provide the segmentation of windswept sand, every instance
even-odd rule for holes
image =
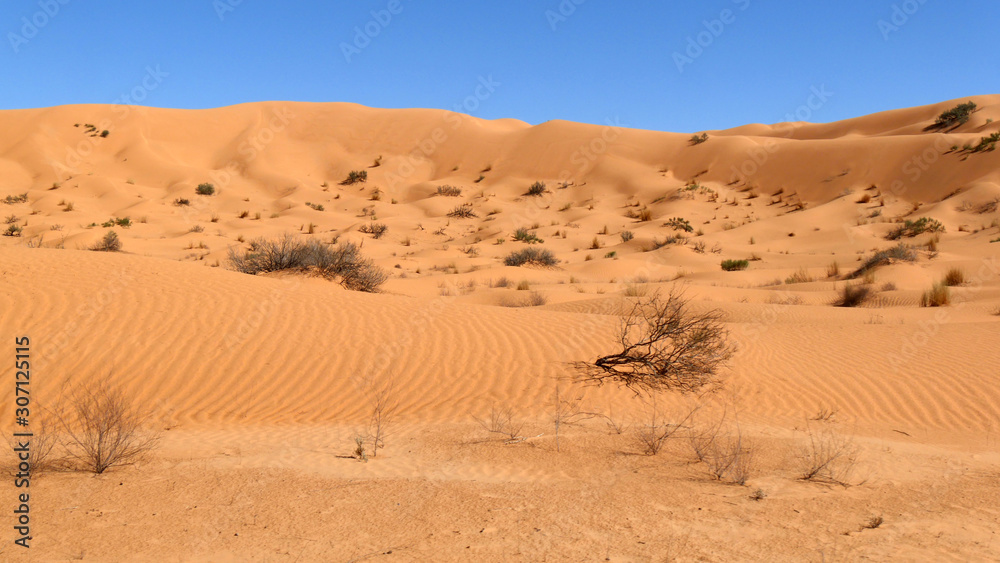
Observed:
[[[709,133],[708,142],[691,147],[689,135],[553,122],[533,127],[515,120],[488,121],[436,110],[382,110],[347,104],[261,103],[198,111],[84,105],[0,112],[0,198],[28,193],[27,203],[0,204],[1,213],[23,227],[22,237],[0,237],[0,332],[12,355],[14,336],[32,337],[34,405],[42,408],[74,385],[106,375],[136,397],[162,432],[162,444],[147,461],[96,477],[72,471],[37,475],[31,486],[32,549],[12,545],[13,479],[0,486],[4,560],[327,561],[997,560],[1000,553],[1000,242],[1000,154],[949,151],[1000,130],[1000,96],[978,96],[971,122],[946,133],[925,130],[939,113],[966,99],[824,124],[751,125]],[[693,457],[684,429],[656,456],[643,456],[632,434],[653,408],[652,400],[612,386],[582,387],[571,382],[571,365],[611,351],[626,295],[683,288],[694,310],[720,309],[738,349],[717,392],[698,397],[661,394],[655,400],[661,416],[675,421],[700,404],[695,424],[709,424],[726,412],[755,443],[758,463],[746,487],[718,482]],[[391,275],[381,294],[354,293],[329,280],[290,274],[249,276],[226,269],[228,249],[287,232],[324,241],[353,241]],[[934,253],[926,249],[930,233],[904,241],[921,246],[919,260],[877,269],[874,300],[859,308],[832,307],[843,277],[873,251],[894,245],[883,237],[899,220],[930,216],[944,224]],[[801,454],[813,436],[828,429],[854,441],[861,450],[852,487],[799,481]],[[399,410],[383,449],[367,464],[348,458],[370,409],[360,381],[368,376],[393,384]],[[554,268],[504,267],[502,257],[526,245],[511,238],[519,227],[532,228],[561,262]],[[487,417],[493,405],[512,407],[527,439],[511,445],[487,434],[472,417]],[[557,390],[561,399],[632,426],[618,435],[598,416],[562,428],[557,445],[553,422]],[[952,306],[921,309],[919,296],[953,267],[964,270],[969,283],[952,289]],[[108,231],[99,224],[126,216],[133,226],[116,228],[125,252],[110,254],[85,250]],[[663,223],[674,216],[690,220],[688,244],[648,248],[676,232]],[[0,400],[0,428],[13,430],[13,391]],[[389,226],[381,240],[357,231],[373,217]],[[748,271],[723,272],[719,261],[752,257]],[[504,307],[533,291],[545,298],[544,306]],[[350,170],[367,170],[367,183],[341,185]],[[468,202],[478,217],[449,218],[451,209]],[[550,190],[540,198],[523,195],[535,180]],[[442,184],[462,188],[460,198],[435,195]],[[202,182],[214,183],[215,196],[194,195]],[[879,529],[861,529],[873,514],[885,518]],[[803,269],[812,281],[781,283]],[[85,123],[110,132],[106,138],[86,133]],[[829,278],[826,268],[836,260],[842,276]],[[824,410],[837,413],[827,422],[811,420]],[[645,209],[653,220],[629,218]]]

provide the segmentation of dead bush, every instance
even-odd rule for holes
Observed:
[[[689,437],[689,442],[697,460],[704,463],[715,480],[727,481],[744,486],[755,469],[757,447],[753,440],[744,434],[737,417],[733,415],[733,424],[727,424],[728,411],[724,411],[717,422],[701,425],[693,424]]]
[[[525,440],[521,433],[524,426],[524,422],[516,418],[513,409],[509,406],[502,406],[494,403],[491,408],[488,418],[472,417],[490,434],[496,434],[504,437],[505,443],[512,443]]]
[[[801,451],[800,457],[801,461],[800,479],[804,480],[834,483],[846,486],[851,484],[857,465],[860,453],[860,449],[851,437],[842,435],[829,426],[816,430],[810,426],[807,430],[809,442]]]
[[[842,287],[838,298],[834,304],[839,307],[856,307],[862,305],[871,296],[872,292],[870,286],[865,284],[853,284],[847,283]]]
[[[54,426],[49,423],[46,417],[36,413],[32,413],[32,425],[26,428],[20,429],[16,433],[31,433],[28,439],[6,434],[4,436],[16,458],[8,469],[11,475],[27,472],[31,479],[43,472],[49,471],[60,465],[60,460],[57,456],[56,448],[58,441]],[[27,449],[28,460],[19,459],[20,453]],[[25,469],[24,463],[28,464]]]
[[[679,422],[669,422],[665,420],[657,405],[656,395],[653,395],[652,400],[645,410],[644,421],[635,428],[635,439],[642,453],[649,456],[656,455],[666,442],[670,438],[690,420],[698,408],[691,409]]]
[[[617,335],[617,352],[597,358],[593,363],[581,362],[575,364],[579,379],[586,382],[600,384],[610,381],[618,382],[635,391],[651,392],[661,390],[694,391],[716,381],[717,373],[732,356],[733,348],[727,341],[728,333],[722,323],[722,314],[716,310],[698,314],[688,309],[688,298],[674,288],[663,298],[658,291],[649,296],[632,299],[632,305],[622,319]]]
[[[67,456],[70,461],[95,474],[101,474],[113,467],[133,464],[144,460],[157,445],[160,438],[156,432],[146,428],[150,411],[118,386],[111,383],[107,377],[82,383],[70,392],[66,401],[55,412],[55,417],[67,441]]]
[[[380,239],[388,231],[388,226],[383,223],[372,222],[358,228],[359,232],[367,234],[371,234],[374,239]]]

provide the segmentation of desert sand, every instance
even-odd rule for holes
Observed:
[[[789,123],[710,131],[704,144],[679,134],[552,121],[534,127],[516,120],[489,121],[437,110],[385,110],[348,104],[258,103],[202,111],[84,105],[0,112],[0,197],[28,196],[0,207],[21,235],[0,237],[0,324],[5,358],[13,355],[15,337],[31,336],[33,404],[42,408],[79,383],[106,376],[134,397],[162,438],[143,462],[103,472],[55,471],[35,475],[31,484],[31,549],[14,545],[15,481],[0,484],[4,561],[708,561],[1000,560],[1000,242],[1000,153],[952,150],[1000,130],[1000,96],[977,96],[826,124]],[[616,328],[630,298],[682,288],[694,311],[721,310],[736,352],[711,392],[638,394],[611,384],[599,387],[576,384],[572,364],[614,351]],[[252,276],[228,267],[228,249],[284,233],[324,241],[352,241],[390,275],[379,293],[350,292],[332,280],[286,272]],[[753,441],[755,463],[744,486],[716,477],[694,455],[687,435],[721,420]],[[939,220],[945,231],[905,238],[919,257],[879,267],[867,281],[875,296],[860,307],[834,307],[846,276],[873,252],[897,244],[884,237],[901,222],[924,217]],[[803,457],[818,435],[850,442],[857,461],[843,484],[801,479]],[[396,410],[382,448],[366,462],[350,457],[372,409],[364,378],[391,385]],[[505,267],[503,257],[529,245],[512,239],[518,227],[532,230],[560,262],[552,267]],[[660,419],[683,424],[657,455],[645,455],[635,436],[656,408]],[[920,307],[921,295],[955,267],[965,274],[946,307]],[[478,422],[494,408],[509,408],[520,428],[514,441],[488,432]],[[951,130],[927,130],[941,112],[968,99],[979,105],[969,122]],[[123,252],[88,251],[109,229],[101,224],[128,217],[130,226],[114,225]],[[0,427],[14,432],[14,372],[7,370]],[[663,224],[675,216],[690,222],[686,241],[655,247],[678,231]],[[374,220],[388,226],[381,239],[358,231]],[[751,259],[744,271],[722,271],[724,259]],[[579,414],[555,431],[554,418],[560,408]],[[343,185],[350,171],[367,171],[367,181]],[[470,204],[474,217],[448,216],[461,204]],[[461,188],[459,197],[437,195],[441,185]],[[524,195],[535,181],[547,187],[541,196]],[[202,183],[213,183],[214,195],[195,194]]]

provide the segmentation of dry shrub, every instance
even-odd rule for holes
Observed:
[[[509,406],[494,403],[491,408],[488,418],[472,417],[490,434],[496,434],[504,437],[506,443],[513,443],[525,439],[520,435],[524,425],[524,422],[516,418],[513,409]]]
[[[745,485],[756,468],[757,447],[753,440],[745,436],[739,423],[738,417],[734,416],[732,424],[727,424],[727,411],[724,411],[717,422],[704,425],[693,425],[689,435],[689,442],[697,460],[706,464],[711,475],[717,480],[730,482],[740,485]]]
[[[369,408],[369,419],[366,431],[360,442],[356,441],[357,449],[364,450],[364,443],[368,443],[368,451],[373,458],[377,456],[377,451],[385,447],[385,439],[389,433],[390,427],[395,417],[398,407],[394,385],[392,381],[378,381],[373,375],[361,380],[361,389]],[[359,453],[356,448],[355,454]]]
[[[56,419],[65,436],[68,460],[93,473],[100,474],[113,467],[133,464],[144,460],[159,442],[158,433],[146,428],[150,415],[149,410],[136,403],[133,397],[125,393],[120,387],[109,382],[107,377],[82,383],[70,393],[66,401],[55,412]]]
[[[944,306],[950,304],[950,291],[947,285],[940,282],[933,284],[931,289],[922,294],[920,305],[922,307],[933,307]]]
[[[637,426],[634,431],[637,444],[644,455],[652,456],[657,454],[666,442],[671,437],[688,422],[697,410],[697,406],[692,409],[678,422],[674,423],[664,420],[658,407],[655,394],[650,403],[646,406],[644,419],[647,419]]]
[[[785,284],[808,283],[814,281],[813,277],[809,274],[808,270],[803,267],[796,272],[787,278],[786,277]]]
[[[840,275],[840,268],[838,262],[834,261],[828,266],[827,271],[827,277],[832,278],[836,277]]]
[[[380,239],[387,232],[388,228],[384,223],[372,222],[358,228],[359,232],[367,234],[371,234],[373,238]]]
[[[799,478],[803,480],[834,483],[846,486],[851,485],[860,455],[860,449],[851,437],[842,435],[837,432],[830,426],[825,426],[817,431],[810,427],[807,431],[809,442],[800,452],[800,473]]]
[[[461,196],[462,192],[461,188],[449,185],[442,185],[437,188],[437,195],[449,197],[456,197]]]
[[[286,270],[313,271],[326,278],[339,278],[342,285],[351,290],[375,293],[387,278],[387,274],[370,260],[362,256],[358,247],[350,242],[341,243],[333,246],[311,239],[303,241],[298,240],[291,235],[287,234],[273,240],[259,238],[250,242],[249,249],[240,253],[234,248],[230,248],[229,259],[231,265],[237,271],[253,275]]]
[[[944,283],[948,286],[959,286],[965,284],[967,281],[966,277],[963,271],[957,268],[952,268],[945,274]]]
[[[34,479],[37,474],[51,470],[60,465],[61,460],[57,457],[55,449],[58,444],[58,439],[53,427],[46,417],[36,412],[32,416],[33,425],[17,430],[18,433],[30,433],[31,437],[27,440],[28,458],[26,462],[28,466],[26,472]],[[12,451],[16,453],[23,448],[25,440],[21,438],[5,434],[4,436]],[[24,467],[20,465],[22,460],[15,458],[8,470],[11,475],[24,471]]]
[[[622,320],[617,336],[617,352],[597,358],[593,363],[582,362],[575,364],[580,379],[586,382],[600,384],[610,381],[618,382],[635,391],[679,390],[683,392],[694,391],[716,381],[716,373],[732,357],[733,349],[727,340],[728,333],[722,323],[721,313],[717,310],[701,313],[689,311],[687,299],[682,292],[672,289],[665,298],[657,292],[647,298],[636,298]]]
[[[521,266],[527,264],[531,264],[543,266],[555,266],[558,262],[552,252],[546,249],[532,248],[524,248],[524,249],[513,252],[504,259],[504,264],[508,266]]]
[[[872,292],[870,286],[866,284],[853,284],[847,283],[841,289],[840,294],[835,304],[837,307],[856,307],[865,303],[871,296]]]
[[[528,294],[517,297],[505,296],[500,300],[500,305],[504,307],[514,308],[529,307],[534,307],[544,305],[547,303],[547,299],[544,295],[537,291],[532,291]]]
[[[450,213],[449,211],[448,216],[458,218],[474,218],[478,215],[473,211],[473,207],[471,203],[466,203],[456,206]]]
[[[109,230],[102,239],[90,247],[90,250],[94,251],[111,252],[117,252],[122,250],[122,244],[117,234],[113,230]]]

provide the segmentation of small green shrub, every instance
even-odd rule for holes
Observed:
[[[521,241],[530,244],[541,243],[545,242],[534,233],[525,228],[517,228],[514,234],[514,241]]]
[[[215,188],[213,184],[209,183],[201,183],[196,188],[196,195],[212,196],[215,192]]]
[[[941,113],[935,121],[935,125],[942,128],[954,125],[961,125],[968,122],[972,112],[976,110],[977,104],[971,101],[958,105]]]
[[[632,240],[634,237],[634,233],[631,231],[625,230],[620,233],[620,236],[623,243]]]
[[[368,174],[366,170],[354,170],[350,171],[346,179],[340,183],[343,185],[352,185],[358,183],[366,182],[367,180]]]
[[[685,219],[678,217],[674,217],[665,222],[664,226],[670,227],[676,230],[680,230],[686,232],[693,232],[694,230],[689,221]]]
[[[18,237],[22,236],[22,232],[23,230],[21,226],[11,223],[3,233],[3,236],[14,237]]]
[[[944,232],[945,229],[941,223],[935,219],[925,217],[921,217],[915,220],[906,220],[904,224],[889,232],[885,238],[889,240],[897,240],[904,237],[912,238],[925,232]]]
[[[894,247],[876,252],[870,257],[864,261],[862,265],[848,276],[849,279],[854,279],[866,274],[869,271],[881,266],[890,264],[894,261],[903,261],[914,262],[917,258],[917,254],[912,247],[901,242]]]
[[[24,203],[28,201],[28,196],[27,192],[20,194],[15,196],[9,195],[2,200],[4,204],[9,204]]]
[[[701,135],[693,134],[689,139],[689,144],[692,146],[700,144],[706,142],[709,138],[707,133],[702,133]]]
[[[749,260],[735,260],[729,259],[721,262],[721,266],[723,270],[727,271],[731,271],[746,270],[749,266]]]

